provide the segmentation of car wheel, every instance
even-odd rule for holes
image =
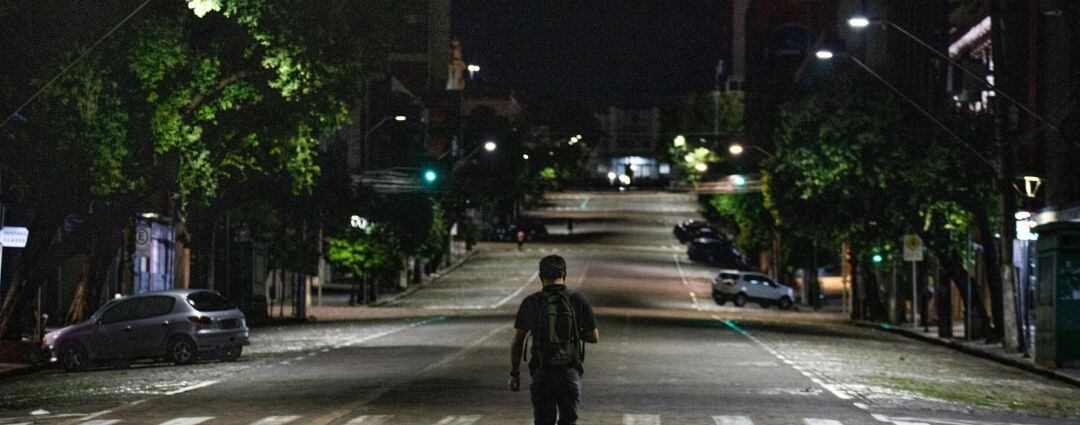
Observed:
[[[746,305],[747,299],[746,295],[742,293],[740,293],[735,296],[734,301],[733,301],[735,306],[740,307],[742,307]]]
[[[169,358],[174,364],[183,365],[194,363],[197,358],[197,349],[194,342],[190,338],[183,336],[179,336],[171,339],[168,345],[168,350]]]
[[[719,305],[723,305],[727,302],[726,301],[721,295],[714,293],[713,296],[714,302]]]
[[[90,366],[89,353],[83,345],[77,342],[68,342],[61,346],[59,353],[59,361],[64,369],[70,371],[81,371],[86,369]]]
[[[785,296],[780,299],[778,304],[779,308],[783,310],[787,310],[791,308],[793,303],[791,299],[790,298]]]
[[[241,357],[243,346],[235,346],[227,349],[222,352],[221,356],[221,360],[227,362],[235,362]]]

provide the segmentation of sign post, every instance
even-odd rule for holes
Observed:
[[[3,247],[14,248],[25,248],[29,233],[27,228],[23,227],[0,227],[0,272],[2,272]]]
[[[912,321],[914,326],[918,326],[918,307],[917,262],[923,261],[923,255],[924,247],[923,242],[919,236],[915,234],[909,234],[903,236],[903,260],[912,262]]]

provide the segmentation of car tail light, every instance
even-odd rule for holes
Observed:
[[[200,316],[188,316],[187,318],[190,322],[204,326],[211,326],[213,322],[210,317]]]

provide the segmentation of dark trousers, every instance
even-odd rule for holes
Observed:
[[[578,419],[577,406],[580,400],[581,378],[579,371],[574,368],[563,370],[551,370],[543,369],[539,370],[532,376],[531,393],[535,425],[575,425]]]

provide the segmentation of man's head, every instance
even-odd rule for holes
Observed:
[[[556,283],[556,280],[565,279],[566,275],[566,264],[565,259],[557,255],[550,255],[541,259],[539,265],[539,276],[543,284],[546,285]]]

